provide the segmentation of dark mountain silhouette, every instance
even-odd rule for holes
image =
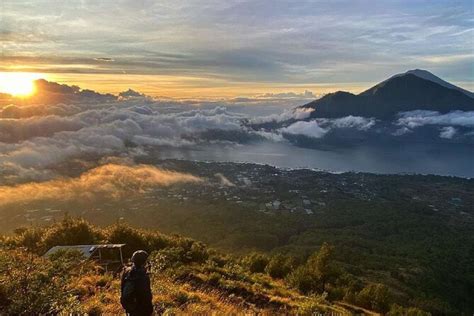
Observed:
[[[470,96],[470,92],[450,84],[426,71],[418,70],[413,70],[406,73],[394,76],[357,95],[348,92],[340,91],[329,94],[319,99],[302,106],[304,108],[312,108],[316,110],[311,114],[311,118],[332,118],[352,115],[356,116],[373,117],[381,119],[392,119],[398,112],[417,110],[430,110],[445,113],[455,110],[474,111],[474,98]]]
[[[445,87],[457,90],[473,98],[474,98],[474,93],[471,92],[454,85],[440,78],[433,74],[428,71],[420,69],[413,69],[415,70],[410,70],[403,74],[399,74],[394,76],[401,76],[407,74],[413,74],[423,79],[429,80],[433,82],[437,83]]]

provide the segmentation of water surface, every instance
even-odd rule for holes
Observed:
[[[336,172],[352,171],[388,174],[406,173],[429,174],[465,177],[474,177],[474,146],[454,144],[438,144],[434,145],[416,144],[383,146],[363,145],[357,147],[339,148],[332,150],[323,150],[297,147],[288,143],[261,142],[252,144],[229,146],[211,145],[182,149],[169,149],[160,151],[159,157],[165,159],[169,158],[201,161],[238,162],[247,162],[271,165],[286,168],[304,168],[319,169]]]

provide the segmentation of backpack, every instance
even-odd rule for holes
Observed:
[[[135,293],[135,279],[131,277],[131,271],[129,270],[124,273],[124,275],[122,279],[121,296],[120,301],[122,306],[127,312],[134,311],[137,307],[137,303]]]

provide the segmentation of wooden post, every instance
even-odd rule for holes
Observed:
[[[120,259],[122,266],[124,265],[122,251],[122,247],[123,246],[119,247],[120,255]]]

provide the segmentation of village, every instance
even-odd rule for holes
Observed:
[[[450,191],[447,185],[443,191],[431,192],[425,189],[421,195],[421,190],[408,179],[418,179],[421,184],[430,182],[426,177],[405,175],[381,175],[358,173],[346,173],[340,174],[304,169],[281,169],[266,165],[243,163],[200,162],[179,160],[145,161],[160,168],[193,174],[205,180],[202,184],[187,184],[148,188],[142,192],[124,197],[118,200],[103,196],[89,201],[79,200],[67,203],[68,207],[61,201],[41,201],[34,203],[16,205],[10,209],[17,211],[10,217],[0,214],[3,220],[11,221],[22,224],[46,224],[67,214],[89,218],[100,219],[105,223],[122,218],[129,218],[146,211],[149,215],[156,211],[164,211],[184,210],[194,208],[198,205],[208,208],[219,208],[250,211],[271,216],[300,216],[304,217],[323,216],[337,205],[367,202],[391,202],[416,204],[434,213],[452,213],[465,218],[472,218],[473,196],[460,190]],[[470,180],[454,178],[433,177],[448,184]]]

